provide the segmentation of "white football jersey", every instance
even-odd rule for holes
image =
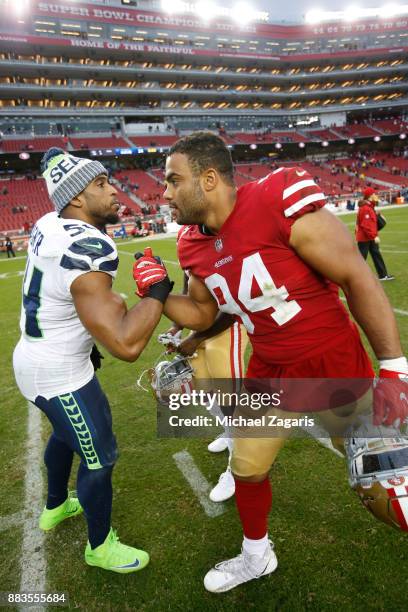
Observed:
[[[39,394],[48,399],[60,394],[77,390],[92,379],[94,371],[89,356],[94,340],[78,318],[70,290],[71,284],[77,277],[90,271],[100,271],[115,277],[118,265],[117,247],[110,237],[95,227],[79,220],[59,218],[56,212],[45,214],[35,225],[30,236],[26,269],[24,278],[20,326],[22,335],[14,353],[13,363],[17,382],[23,395],[32,402]]]

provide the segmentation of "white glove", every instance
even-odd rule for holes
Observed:
[[[181,339],[181,335],[182,331],[181,330],[175,334],[174,335],[168,332],[163,333],[158,336],[158,341],[165,346],[172,345],[176,347],[180,345]]]

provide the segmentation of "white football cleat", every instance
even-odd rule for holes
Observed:
[[[231,468],[227,468],[227,470],[220,475],[219,480],[217,484],[211,491],[209,495],[210,500],[214,502],[221,502],[226,500],[232,497],[235,493],[235,481],[230,469]]]
[[[216,453],[225,451],[228,447],[228,438],[222,436],[224,435],[222,434],[219,436],[212,442],[207,447],[210,452]]]
[[[219,593],[228,591],[245,582],[256,579],[274,572],[278,564],[276,556],[273,549],[273,545],[270,540],[262,556],[255,555],[251,555],[243,550],[238,556],[226,561],[219,563],[207,573],[204,579],[204,585],[207,590],[214,593]]]

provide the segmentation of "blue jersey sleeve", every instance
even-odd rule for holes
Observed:
[[[67,288],[69,288],[71,284],[78,276],[87,272],[104,272],[115,278],[119,262],[116,247],[112,240],[102,234],[99,235],[93,234],[73,240],[65,249],[60,261],[60,265],[63,271]]]

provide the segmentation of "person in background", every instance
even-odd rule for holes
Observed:
[[[358,202],[358,212],[356,222],[356,238],[359,250],[364,259],[367,259],[368,253],[370,253],[378,276],[380,281],[385,281],[394,280],[394,276],[388,274],[387,269],[379,248],[380,239],[378,235],[378,226],[377,215],[375,211],[375,206],[378,201],[378,197],[375,191],[372,187],[367,187],[363,193],[363,199]]]
[[[8,258],[12,257],[16,257],[13,247],[13,243],[10,237],[8,236],[6,236],[5,240],[5,244]]]

